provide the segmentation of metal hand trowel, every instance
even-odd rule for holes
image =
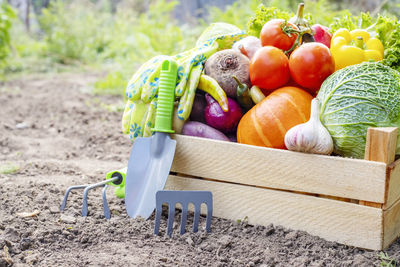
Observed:
[[[127,212],[130,217],[135,218],[139,216],[146,219],[150,217],[156,206],[156,192],[163,189],[167,180],[173,160],[175,152],[176,144],[175,140],[170,139],[169,133],[173,133],[172,126],[172,121],[174,98],[174,92],[176,84],[177,72],[177,63],[171,59],[167,59],[162,64],[160,75],[155,123],[155,127],[151,130],[155,133],[150,137],[140,137],[135,140],[130,155],[127,171],[125,185],[125,203]]]

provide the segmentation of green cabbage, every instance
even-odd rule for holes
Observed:
[[[334,152],[345,157],[364,158],[367,128],[371,127],[400,127],[400,73],[393,69],[380,63],[372,62],[365,62],[360,64],[347,67],[335,72],[324,81],[317,96],[321,104],[321,121],[329,131],[334,141]],[[397,153],[399,151],[400,139],[398,139]]]

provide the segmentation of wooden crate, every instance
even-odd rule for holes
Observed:
[[[366,150],[366,160],[309,154],[253,146],[181,135],[173,135],[177,142],[176,153],[166,188],[174,190],[208,190],[213,193],[214,203],[214,216],[235,220],[247,217],[250,224],[267,225],[271,223],[292,229],[305,231],[313,235],[319,236],[327,240],[368,249],[380,250],[388,247],[400,234],[400,160],[394,161],[397,136],[397,128],[371,128],[368,132]]]

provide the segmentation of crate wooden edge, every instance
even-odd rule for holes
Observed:
[[[385,210],[389,209],[395,203],[400,199],[400,158],[395,162],[398,134],[398,127],[385,127],[383,128],[369,128],[367,133],[364,159],[367,160],[381,162],[387,164],[385,180],[385,200],[383,205],[377,205],[377,203],[369,203],[364,201],[360,201],[360,204],[379,207]]]
[[[383,211],[383,249],[385,249],[389,247],[399,236],[400,238],[400,199],[399,199],[388,209]]]
[[[328,240],[352,246],[375,250],[381,250],[384,244],[383,221],[383,209],[376,208],[339,201],[282,191],[260,188],[252,186],[224,183],[225,182],[203,180],[189,177],[183,177],[175,175],[170,175],[166,185],[166,189],[173,190],[207,190],[213,192],[214,204],[214,216],[233,220],[242,219],[246,216],[250,224],[266,226],[270,224],[280,225],[295,230],[301,230]]]
[[[326,195],[330,196],[354,199],[377,203],[384,204],[386,199],[387,175],[387,167],[385,163],[356,159],[329,156],[315,155],[247,145],[195,137],[179,135],[172,136],[177,142],[177,149],[171,171],[188,175],[202,177],[211,177],[216,180],[270,188]]]
[[[383,209],[388,209],[396,203],[400,198],[400,159],[398,159],[398,160],[388,165],[387,169],[386,182],[386,186],[385,193],[386,191],[385,202]]]

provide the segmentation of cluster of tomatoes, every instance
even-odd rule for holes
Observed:
[[[273,19],[266,23],[263,27],[260,34],[260,39],[262,47],[258,48],[251,59],[249,72],[251,83],[261,88],[267,94],[276,89],[290,83],[296,84],[313,94],[317,92],[325,79],[335,71],[335,65],[329,48],[324,44],[317,42],[310,42],[301,44],[301,38],[302,31],[294,24],[281,19]]]

